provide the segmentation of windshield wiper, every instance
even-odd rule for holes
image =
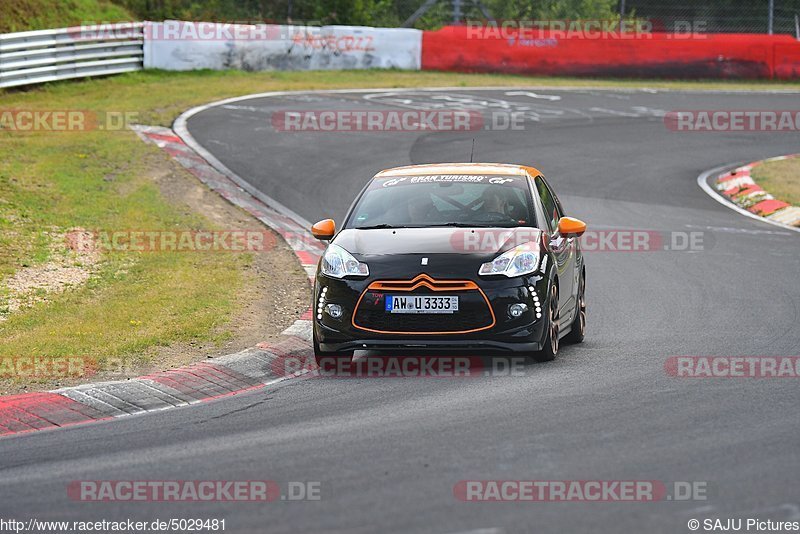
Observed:
[[[447,223],[426,225],[426,227],[449,227],[472,228],[481,228],[504,227],[509,227],[509,226],[497,224],[482,224],[468,223],[451,222]]]
[[[361,230],[384,229],[395,229],[445,227],[470,228],[495,228],[499,227],[504,228],[512,228],[517,226],[511,226],[507,224],[479,224],[471,223],[449,222],[448,223],[416,225],[412,226],[397,226],[385,223],[368,226],[357,226],[352,228],[355,229]]]
[[[407,228],[404,226],[396,226],[384,223],[370,226],[357,226],[353,229],[367,230],[374,229],[386,229],[403,228]]]

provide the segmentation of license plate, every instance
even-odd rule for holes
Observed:
[[[457,312],[459,304],[458,300],[458,296],[409,296],[387,295],[385,298],[385,308],[387,312],[392,313],[421,314],[449,314]]]

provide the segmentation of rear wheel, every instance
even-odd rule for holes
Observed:
[[[577,299],[577,314],[572,324],[570,333],[564,338],[572,343],[579,343],[583,342],[585,336],[586,318],[585,282],[585,275],[582,273],[580,278]]]
[[[315,360],[320,369],[327,371],[335,371],[339,369],[346,369],[352,361],[354,351],[323,352],[320,347],[315,334],[313,337],[313,345]]]
[[[552,361],[557,355],[559,348],[559,328],[558,324],[559,316],[558,293],[557,287],[553,284],[551,288],[547,314],[547,334],[544,341],[542,350],[531,355],[532,359],[538,362],[543,362]]]

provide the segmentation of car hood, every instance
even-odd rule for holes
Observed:
[[[366,257],[378,255],[426,254],[465,254],[483,257],[497,255],[525,242],[540,242],[542,232],[538,228],[524,228],[409,228],[364,230],[348,229],[341,231],[336,237],[333,242],[355,255]]]

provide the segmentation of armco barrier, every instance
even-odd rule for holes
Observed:
[[[274,25],[250,26],[175,21],[145,23],[145,67],[170,70],[215,69],[237,69],[251,71],[276,70],[322,70],[388,68],[420,70],[422,34],[420,30],[342,26],[317,27]]]
[[[74,78],[113,74],[141,70],[143,66],[143,36],[141,23],[128,23],[101,27],[79,27],[5,34],[0,34],[0,87],[11,87]]]
[[[794,79],[800,77],[800,43],[788,35],[730,34],[695,35],[690,38],[668,34],[641,35],[635,38],[575,36],[537,31],[534,39],[510,30],[503,32],[481,32],[472,27],[445,27],[437,31],[425,31],[423,37],[422,69],[467,72],[485,72],[545,75],[573,75],[690,78],[765,78]]]

